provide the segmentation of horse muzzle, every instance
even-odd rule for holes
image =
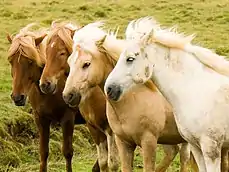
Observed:
[[[106,94],[108,98],[114,101],[118,101],[120,98],[123,92],[120,86],[115,84],[110,84],[112,85],[109,85],[105,88]]]
[[[71,107],[75,107],[79,105],[81,100],[81,94],[79,93],[77,93],[73,91],[66,94],[63,94],[63,98],[66,104],[67,104]]]
[[[16,106],[24,106],[26,102],[26,96],[22,94],[17,95],[13,95],[12,93],[11,97],[14,102]]]
[[[57,87],[56,84],[53,83],[49,81],[47,81],[45,82],[40,84],[39,86],[41,90],[44,94],[49,94],[50,93],[54,94],[56,90]]]

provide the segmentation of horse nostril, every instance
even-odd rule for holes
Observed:
[[[67,103],[71,102],[74,98],[74,94],[73,93],[69,93],[69,94],[63,96],[65,102]]]
[[[24,100],[25,96],[26,95],[21,95],[20,100]]]
[[[48,80],[46,83],[46,88],[49,88],[51,84],[50,80],[49,82]]]
[[[112,91],[112,86],[108,86],[107,89],[107,94],[109,95]]]
[[[71,92],[68,96],[68,100],[69,102],[74,98],[74,94],[72,93]]]

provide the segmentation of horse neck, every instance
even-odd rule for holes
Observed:
[[[204,79],[209,78],[209,71],[203,70],[203,65],[191,54],[185,52],[181,50],[169,48],[154,44],[150,47],[148,47],[149,58],[154,65],[152,79],[157,87],[163,95],[174,107],[179,106],[181,102],[187,103],[187,96],[191,98],[193,96],[188,94],[196,94],[200,89],[204,89],[205,85],[201,85],[199,81],[206,80]],[[157,52],[157,54],[154,53]]]

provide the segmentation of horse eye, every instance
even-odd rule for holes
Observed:
[[[59,55],[62,56],[66,55],[65,54],[65,52],[63,52]]]
[[[89,67],[91,63],[90,62],[86,62],[86,64],[85,62],[82,68],[85,69]]]
[[[126,62],[130,63],[134,61],[136,59],[132,57],[128,57],[126,60]]]

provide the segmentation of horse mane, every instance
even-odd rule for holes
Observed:
[[[36,31],[32,31],[30,30],[33,26],[37,25],[36,23],[32,23],[30,24],[29,24],[20,30],[18,34],[16,34],[14,38],[12,40],[8,53],[8,57],[9,59],[13,57],[12,56],[19,52],[19,54],[24,56],[30,59],[35,61],[38,64],[36,65],[42,66],[45,62],[45,57],[40,50],[36,47],[35,40],[36,38],[41,36],[47,33],[47,29],[42,28],[42,29]],[[42,48],[43,44],[38,47]]]
[[[100,40],[97,41],[96,44],[97,47],[100,52],[105,54],[106,56],[113,66],[116,64],[120,56],[120,55],[123,51],[129,42],[130,41],[118,39],[117,38],[118,29],[114,32],[110,32]],[[145,86],[149,88],[149,89],[153,91],[158,92],[158,90],[154,83],[150,80],[148,80],[145,84]]]
[[[174,26],[174,27],[162,29],[158,23],[156,22],[154,18],[150,17],[144,17],[139,19],[131,21],[128,26],[126,32],[127,38],[129,39],[133,38],[132,39],[136,38],[141,41],[145,39],[145,37],[150,37],[148,41],[148,43],[159,43],[170,48],[176,48],[192,54],[204,65],[212,69],[218,73],[228,76],[229,76],[229,61],[224,58],[226,57],[222,56],[221,56],[206,48],[205,48],[198,46],[192,44],[192,40],[195,38],[195,34],[189,35],[187,36],[183,33],[178,33],[177,31],[177,27]],[[151,31],[149,31],[149,28],[151,28]],[[139,37],[139,34],[143,36]],[[153,30],[153,34],[151,33]]]
[[[118,29],[114,32],[110,32],[106,34],[103,38],[97,41],[96,40],[96,45],[99,52],[104,53],[110,62],[111,62],[114,67],[118,60],[120,55],[126,46],[127,41],[125,40],[117,39]]]
[[[90,23],[88,24],[83,27],[76,32],[75,33],[73,37],[74,45],[73,44],[74,48],[78,45],[85,50],[93,54],[93,52],[96,52],[97,50],[96,45],[96,41],[101,40],[106,34],[106,33],[103,29],[104,23],[101,21],[96,21],[98,22]]]
[[[71,22],[66,22],[68,21],[62,22],[53,21],[51,25],[51,29],[47,37],[47,44],[50,43],[51,38],[56,35],[58,35],[62,41],[63,41],[67,48],[70,54],[71,52],[72,54],[73,41],[72,36],[72,32],[74,32],[79,29],[79,27]]]

